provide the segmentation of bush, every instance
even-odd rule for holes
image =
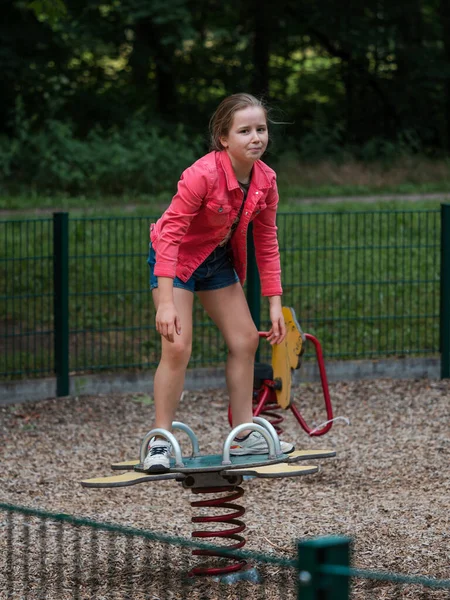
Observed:
[[[101,194],[120,194],[127,192],[153,194],[173,188],[183,169],[196,160],[203,149],[199,140],[190,138],[181,125],[174,127],[172,135],[159,126],[149,124],[138,118],[132,118],[122,130],[115,128],[108,130],[100,128],[93,129],[85,139],[77,139],[71,123],[54,120],[48,120],[40,131],[33,131],[31,122],[22,115],[19,123],[16,119],[15,138],[4,137],[0,139],[0,182],[3,187],[20,186],[30,187],[39,192],[55,192]]]

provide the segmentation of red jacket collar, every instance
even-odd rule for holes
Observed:
[[[224,150],[218,153],[219,159],[225,174],[228,190],[233,190],[240,187],[238,182],[233,169],[231,161],[227,152]],[[257,160],[254,164],[252,178],[253,184],[258,188],[263,189],[270,188],[272,184],[265,169],[264,170],[265,165],[261,160]]]

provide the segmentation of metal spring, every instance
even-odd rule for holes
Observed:
[[[223,547],[224,553],[219,549],[210,550],[196,549],[191,553],[195,556],[211,556],[229,559],[233,564],[214,567],[204,566],[195,567],[189,572],[189,576],[210,576],[226,574],[238,571],[246,565],[247,561],[233,556],[230,551],[242,548],[246,542],[245,538],[239,534],[246,529],[245,523],[238,518],[245,514],[245,508],[232,502],[243,496],[244,490],[240,487],[222,486],[224,487],[198,488],[191,490],[195,494],[225,493],[228,495],[197,501],[191,503],[192,508],[203,507],[210,507],[228,509],[234,511],[228,514],[211,516],[199,516],[191,518],[193,523],[224,523],[234,525],[234,527],[225,530],[203,531],[193,531],[192,538],[216,538],[232,540],[236,542]]]

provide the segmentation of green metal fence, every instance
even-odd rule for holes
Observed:
[[[297,546],[298,554],[298,600],[346,600],[350,598],[351,584],[358,585],[360,597],[374,599],[383,598],[398,599],[414,597],[423,600],[449,597],[450,583],[449,579],[439,579],[417,575],[410,575],[353,568],[351,562],[352,540],[346,537],[330,536],[299,542]],[[439,596],[435,595],[436,590],[441,590]]]
[[[0,261],[0,311],[1,377],[26,377],[52,374],[54,370],[54,348],[53,299],[54,295],[53,278],[53,219],[37,219],[35,220],[17,220],[0,222],[0,244],[1,248]]]
[[[232,554],[247,561],[246,570],[222,578],[190,576],[190,568],[198,566],[198,557],[191,556],[192,550],[197,548],[218,550],[215,546],[150,531],[14,505],[0,503],[0,528],[4,533],[0,539],[0,597],[9,600],[20,598],[57,600],[72,599],[112,600],[116,598],[133,600],[200,599],[260,600],[270,598],[293,600],[348,600],[352,597],[376,599],[389,598],[419,598],[423,600],[448,597],[450,581],[422,576],[364,570],[351,567],[351,539],[343,537],[323,537],[297,542],[297,556],[291,558],[235,550]]]
[[[155,368],[159,354],[159,338],[154,327],[154,312],[148,285],[147,253],[149,217],[71,218],[64,212],[47,219],[0,221],[1,256],[0,331],[1,356],[0,378],[7,379],[58,374],[58,394],[67,393],[69,373]],[[279,213],[278,222],[283,274],[284,304],[294,307],[304,330],[318,336],[327,359],[352,359],[436,355],[442,350],[442,376],[450,376],[450,277],[442,275],[450,272],[450,205],[440,210],[291,213]],[[218,332],[196,301],[194,311],[195,333],[191,367],[211,366],[223,362],[226,349]],[[252,269],[249,274],[249,296],[253,315],[263,329],[268,327],[268,304],[263,298],[260,309],[256,278]],[[268,348],[262,345],[262,359],[268,357]]]
[[[11,600],[20,598],[58,600],[72,599],[113,600],[148,600],[199,599],[262,600],[266,598],[291,599],[296,598],[296,560],[253,552],[236,551],[232,553],[249,562],[240,575],[229,574],[222,579],[189,576],[191,569],[205,563],[216,567],[231,562],[226,558],[204,558],[191,555],[194,549],[217,550],[217,546],[150,531],[61,514],[0,503],[0,528],[4,533],[0,541],[0,599]]]

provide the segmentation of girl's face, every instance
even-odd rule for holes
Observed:
[[[233,120],[228,135],[219,138],[221,143],[228,153],[232,162],[233,166],[240,165],[252,165],[256,160],[260,158],[266,149],[268,142],[268,131],[265,113],[261,107],[255,107],[251,106],[235,112]]]

